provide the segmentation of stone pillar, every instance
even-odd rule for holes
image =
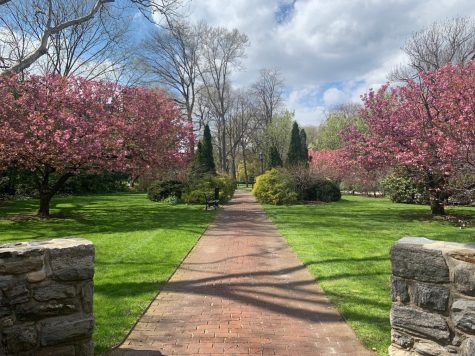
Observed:
[[[6,244],[0,245],[0,355],[63,355],[80,356],[93,355],[92,333],[94,328],[93,305],[94,245],[89,241],[78,238],[65,238],[48,240]]]
[[[389,351],[390,356],[427,355],[452,355],[475,356],[475,245],[468,245],[430,240],[425,238],[404,237],[391,248],[392,274],[392,306],[391,311],[392,341]]]

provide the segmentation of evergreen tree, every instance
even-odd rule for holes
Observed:
[[[301,160],[302,151],[300,137],[300,132],[299,127],[296,121],[294,121],[292,128],[291,134],[291,138],[289,150],[287,156],[286,165],[290,167],[297,164],[302,161]]]
[[[213,154],[212,139],[209,126],[205,124],[203,138],[199,141],[197,147],[197,151],[195,155],[195,170],[200,174],[205,174],[207,173],[216,174],[216,171]]]
[[[300,136],[301,154],[301,161],[307,163],[309,159],[308,155],[307,136],[305,130],[302,128],[300,132]]]
[[[273,144],[269,152],[268,167],[268,169],[271,169],[277,167],[282,167],[283,163],[280,154],[277,149]]]

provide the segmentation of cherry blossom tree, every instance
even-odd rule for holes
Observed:
[[[0,76],[0,94],[2,98],[0,110],[0,164],[3,169],[13,165],[31,171],[39,193],[40,201],[39,216],[48,218],[50,201],[69,178],[80,171],[119,171],[137,175],[151,169],[165,169],[185,164],[189,153],[186,149],[191,131],[187,122],[182,119],[178,108],[162,91],[140,88],[128,88],[101,81],[89,81],[81,78],[48,75],[44,76],[33,76],[24,81],[18,81],[15,76]]]
[[[444,214],[444,201],[450,196],[449,179],[462,171],[475,172],[475,61],[460,65],[447,65],[436,71],[420,74],[420,82],[410,81],[404,86],[390,88],[387,84],[377,91],[370,91],[363,97],[364,105],[361,115],[366,121],[365,128],[350,128],[345,135],[349,143],[345,148],[348,156],[352,158],[368,171],[375,170],[385,167],[404,166],[417,173],[417,179],[424,182],[430,198],[432,214]]]

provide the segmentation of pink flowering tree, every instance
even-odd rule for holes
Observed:
[[[149,169],[165,169],[185,164],[189,153],[187,149],[191,130],[181,117],[179,110],[162,91],[139,88],[127,88],[100,81],[90,81],[80,78],[47,75],[43,76],[34,76],[20,83],[14,76],[0,76],[0,94],[2,98],[0,109],[0,163],[2,167],[16,166],[31,171],[40,197],[39,216],[49,217],[49,206],[52,198],[70,177],[81,171],[117,171],[138,175]]]
[[[368,169],[362,164],[351,156],[345,148],[336,149],[312,150],[309,152],[310,162],[310,168],[318,175],[336,182],[343,182],[348,186],[363,192],[373,192],[378,190],[380,180],[386,171],[381,169]]]
[[[444,202],[450,194],[449,179],[461,171],[475,172],[475,60],[464,65],[448,65],[435,72],[420,74],[420,82],[409,82],[406,86],[391,88],[387,85],[375,92],[370,90],[363,98],[364,108],[361,113],[366,122],[366,127],[362,129],[351,128],[345,134],[348,144],[345,149],[348,156],[368,171],[390,167],[401,166],[409,168],[412,172],[416,172],[416,178],[424,183],[430,198],[432,214],[444,214]]]

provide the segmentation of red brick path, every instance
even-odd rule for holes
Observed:
[[[214,223],[209,228],[133,329],[120,348],[113,351],[112,355],[221,355],[225,354],[278,355],[373,355],[361,345],[350,327],[345,323],[314,280],[304,265],[300,262],[251,194],[246,192],[237,192],[231,203],[221,209]]]

